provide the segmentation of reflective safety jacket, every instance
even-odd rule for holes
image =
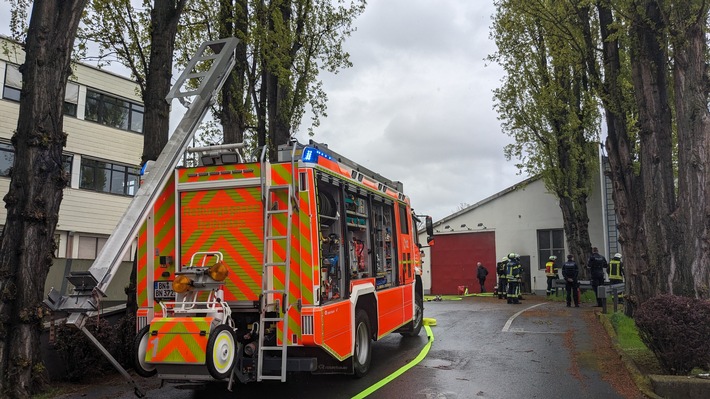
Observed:
[[[509,281],[514,281],[519,279],[522,273],[522,266],[517,259],[510,259],[507,264],[507,277]]]
[[[624,275],[623,264],[620,259],[613,258],[609,263],[608,275],[610,280],[622,280]]]
[[[551,260],[546,263],[545,272],[546,276],[551,277],[557,277],[558,275],[558,268],[555,263],[555,262]]]
[[[497,265],[496,271],[498,276],[501,277],[505,278],[507,275],[507,262],[498,262]]]

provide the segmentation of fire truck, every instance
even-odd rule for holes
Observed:
[[[45,302],[53,309],[69,312],[68,321],[92,337],[85,327],[86,313],[95,309],[116,268],[137,237],[137,332],[133,353],[137,374],[173,381],[212,381],[245,382],[268,380],[285,381],[289,372],[367,374],[371,361],[371,343],[395,332],[407,337],[419,335],[423,319],[423,296],[418,228],[423,224],[431,237],[431,218],[415,214],[400,182],[388,179],[315,142],[303,144],[294,141],[279,148],[277,161],[270,162],[264,147],[257,162],[245,162],[240,144],[187,149],[188,142],[232,67],[236,38],[203,44],[171,92],[173,98],[191,95],[194,100],[157,161],[144,166],[144,180],[131,205],[88,272],[75,272],[67,277],[76,290],[71,297],[60,297],[53,289]],[[177,166],[187,150],[197,155],[198,167]],[[95,338],[94,343],[120,368]],[[187,80],[200,78],[196,89]],[[197,67],[206,60],[210,67]]]
[[[423,316],[423,300],[416,218],[400,183],[391,181],[350,161],[321,144],[310,142],[307,146],[294,143],[281,149],[279,162],[240,163],[235,152],[207,153],[200,167],[178,168],[159,196],[138,238],[138,327],[135,354],[137,372],[145,377],[155,374],[164,379],[228,379],[233,374],[241,382],[269,379],[285,380],[287,371],[365,374],[370,366],[370,343],[396,331],[406,336],[419,334]]]

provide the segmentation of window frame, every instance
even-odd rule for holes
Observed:
[[[79,181],[79,188],[81,189],[103,193],[132,197],[137,193],[140,177],[140,169],[134,166],[123,164],[82,156],[81,161]],[[91,181],[85,181],[85,175],[91,169],[92,176],[90,177]],[[122,179],[115,179],[114,173],[123,175]],[[114,188],[114,183],[121,183],[121,189]],[[99,175],[104,175],[104,179],[96,179]]]
[[[564,259],[565,248],[564,245],[564,230],[561,228],[552,228],[550,229],[539,229],[536,231],[538,256],[538,270],[544,270],[545,266],[551,255],[557,256],[558,259]],[[541,235],[545,233],[548,234],[549,247],[542,248]],[[561,243],[555,243],[554,233],[559,233],[561,236]],[[561,246],[557,246],[554,244],[561,244]]]
[[[5,63],[5,73],[3,77],[3,87],[2,98],[8,100],[18,102],[20,101],[21,94],[22,88],[22,77],[19,71],[19,66],[9,63]],[[19,87],[16,85],[8,82],[8,75],[11,70],[16,71],[19,75],[20,82]],[[7,92],[12,93],[12,95],[8,95]]]
[[[107,93],[91,88],[87,88],[86,93],[85,112],[84,120],[94,122],[110,127],[139,134],[143,134],[144,117],[145,111],[144,105]],[[108,120],[107,112],[113,110],[119,110],[121,109],[125,110],[121,115],[120,123]],[[137,123],[141,124],[138,126],[133,126]]]

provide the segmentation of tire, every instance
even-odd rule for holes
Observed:
[[[366,312],[361,309],[356,310],[355,325],[355,338],[353,356],[354,375],[358,378],[362,377],[368,373],[371,361],[371,326],[369,318]]]
[[[414,317],[411,323],[411,330],[406,332],[402,332],[401,335],[407,337],[415,337],[419,335],[423,325],[423,309],[424,311],[423,302],[423,298],[421,294],[417,293],[415,299]]]
[[[134,340],[133,349],[133,358],[134,368],[137,374],[143,377],[151,377],[157,374],[157,370],[155,366],[145,362],[146,353],[149,339],[150,338],[149,334],[150,326],[146,325],[138,332]]]
[[[236,348],[237,348],[236,341],[232,329],[228,326],[223,324],[217,326],[210,332],[207,344],[206,359],[206,366],[211,376],[217,380],[222,380],[229,377],[235,364]]]

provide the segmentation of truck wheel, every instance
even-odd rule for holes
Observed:
[[[236,341],[233,332],[229,326],[223,324],[216,326],[211,332],[207,344],[206,361],[206,365],[211,376],[217,380],[221,380],[229,377],[235,362],[236,346]]]
[[[414,317],[411,323],[411,330],[406,332],[401,333],[401,336],[414,337],[419,335],[422,328],[423,322],[423,298],[421,294],[416,294],[415,298]]]
[[[369,318],[364,310],[358,309],[356,313],[355,322],[355,343],[354,347],[353,360],[355,376],[359,378],[367,374],[368,373],[371,361],[371,327]]]
[[[153,377],[157,372],[155,365],[149,364],[145,361],[149,338],[150,338],[149,333],[150,326],[146,325],[138,332],[134,340],[133,351],[134,368],[137,374],[143,377]]]

